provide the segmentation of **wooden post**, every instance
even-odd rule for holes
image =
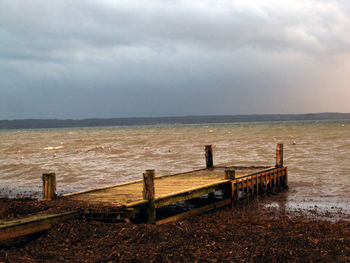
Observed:
[[[231,205],[233,205],[234,193],[234,185],[232,181],[231,182],[230,181],[226,190],[228,192],[225,195],[230,197],[231,201]],[[233,169],[225,169],[225,179],[228,180],[234,180],[235,178],[235,170]]]
[[[241,191],[242,195],[241,195],[244,202],[245,195],[244,180],[246,179],[242,179],[241,182]]]
[[[206,145],[205,148],[205,152],[206,164],[206,168],[212,169],[214,167],[213,162],[213,154],[212,145]]]
[[[237,179],[236,184],[236,205],[238,208],[239,198],[239,182]]]
[[[288,178],[287,167],[284,167],[282,170],[283,179],[284,187],[287,188],[288,188]]]
[[[281,179],[282,175],[283,171],[282,173],[282,168],[278,169],[279,171],[278,172],[278,176],[277,185],[280,190],[281,188]]]
[[[143,174],[143,199],[149,201],[146,207],[147,221],[149,223],[155,223],[156,217],[156,211],[154,201],[155,197],[154,178],[155,174],[155,170],[146,170]]]
[[[232,208],[235,203],[236,195],[235,188],[236,190],[236,183],[238,182],[232,182],[232,202],[231,200],[232,204]]]
[[[43,185],[43,197],[41,197],[45,200],[51,200],[56,198],[57,197],[56,190],[56,177],[55,173],[51,172],[53,173],[43,173],[42,177]]]
[[[280,168],[283,167],[283,145],[282,143],[278,143],[277,145],[276,152],[276,168]]]
[[[249,204],[249,195],[250,189],[249,191],[250,187],[249,178],[247,178],[246,181],[246,185],[247,199],[247,204]]]
[[[235,170],[233,169],[226,169],[225,172],[225,179],[230,180],[234,180],[235,178]]]

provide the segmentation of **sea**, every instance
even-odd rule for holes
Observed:
[[[321,121],[263,122],[216,124],[174,125],[132,126],[56,129],[0,130],[0,197],[27,197],[41,198],[42,174],[46,172],[55,172],[57,179],[57,193],[61,194],[121,183],[142,178],[142,173],[147,169],[156,169],[156,175],[166,175],[205,167],[204,146],[210,144],[214,146],[214,165],[240,165],[244,166],[259,165],[275,166],[276,143],[284,143],[284,165],[288,167],[289,189],[285,194],[287,209],[314,209],[339,212],[350,215],[350,120],[324,120]]]

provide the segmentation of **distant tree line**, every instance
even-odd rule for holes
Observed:
[[[333,120],[350,119],[350,113],[314,113],[310,114],[278,114],[244,115],[224,115],[202,116],[163,117],[151,117],[119,118],[111,118],[105,119],[101,118],[76,120],[70,119],[34,119],[12,120],[0,120],[0,129],[27,129],[50,128],[62,128],[85,127],[97,127],[120,126],[154,125],[164,125],[187,124],[200,124],[225,123],[248,122],[280,121],[327,120]]]

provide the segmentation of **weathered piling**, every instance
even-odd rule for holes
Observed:
[[[230,180],[234,180],[235,178],[235,170],[233,169],[227,169],[223,172],[225,172],[225,179]]]
[[[214,167],[213,160],[213,149],[212,145],[205,145],[205,152],[206,164],[206,168],[210,169]]]
[[[153,169],[151,170],[146,170],[143,174],[143,198],[144,200],[148,200],[148,202],[146,205],[146,209],[147,222],[149,223],[153,223],[156,221],[156,217],[155,198],[154,178],[155,174],[155,170]]]
[[[57,197],[56,190],[56,177],[55,173],[51,172],[53,173],[43,173],[42,177],[43,185],[43,197],[41,197],[45,200],[51,200],[56,198]]]
[[[227,180],[231,180],[231,181],[228,185],[227,183],[226,189],[225,198],[230,198],[231,200],[231,205],[233,205],[234,195],[234,185],[232,181],[233,180],[235,180],[235,170],[231,168],[229,169],[225,169],[224,174],[225,179]]]
[[[276,163],[275,167],[278,168],[284,167],[283,166],[283,145],[282,143],[278,143],[276,149]]]

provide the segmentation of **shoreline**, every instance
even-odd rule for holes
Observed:
[[[341,215],[339,219],[350,221],[350,201],[345,199],[342,195],[341,197],[333,196],[326,200],[316,195],[305,197],[301,197],[297,196],[299,186],[309,185],[297,182],[289,182],[289,190],[278,193],[278,197],[272,196],[265,198],[263,202],[267,202],[267,206],[277,209],[283,209],[286,213],[307,215],[310,220],[317,212],[317,220],[328,220],[333,221],[334,219],[331,215],[336,214]],[[58,207],[67,206],[62,202],[56,203],[57,201],[44,202],[40,201],[42,193],[42,191],[38,189],[37,191],[31,190],[23,191],[19,190],[8,196],[8,191],[3,191],[4,189],[0,189],[0,205],[2,200],[12,200],[16,203],[16,200],[24,200],[35,203],[38,202],[41,204],[46,203],[43,207],[47,206],[58,205]],[[77,192],[72,190],[61,190],[58,194],[59,197],[64,194]],[[0,220],[1,218],[1,212],[0,214]],[[56,211],[60,212],[61,210]]]
[[[279,201],[279,194],[265,199],[257,199],[249,205],[242,206],[238,210],[228,207],[180,221],[159,226],[143,224],[117,223],[109,223],[98,221],[76,220],[68,221],[57,225],[47,232],[18,240],[0,244],[0,261],[9,262],[31,261],[42,262],[107,262],[111,261],[134,262],[181,262],[188,262],[199,261],[206,262],[239,261],[262,262],[318,261],[348,262],[350,258],[350,222],[342,220],[330,221],[317,219],[318,211],[314,212],[312,220],[302,213],[290,213],[270,204]],[[11,200],[12,208],[19,210],[33,201],[23,200],[22,206],[14,200]],[[41,206],[45,209],[45,202],[41,202]]]

